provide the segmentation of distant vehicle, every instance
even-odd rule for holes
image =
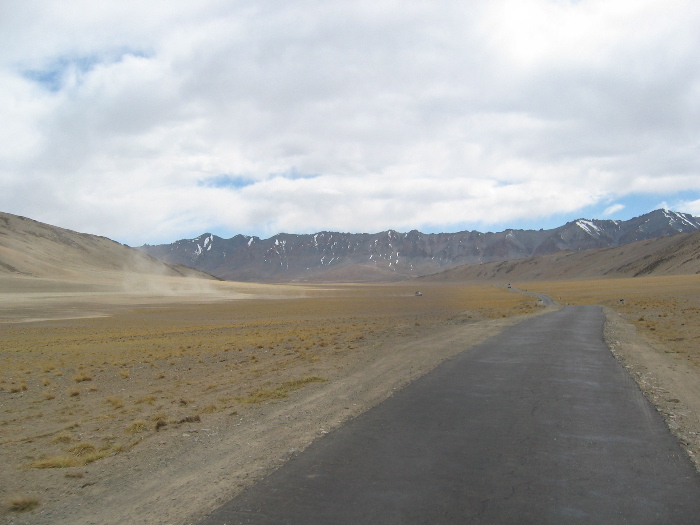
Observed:
[[[508,289],[511,289],[512,288],[510,282],[507,286]]]
[[[415,294],[415,296],[420,296],[424,295],[419,291],[416,291]]]

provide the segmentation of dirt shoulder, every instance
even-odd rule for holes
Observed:
[[[443,361],[530,316],[516,317],[435,327],[409,339],[370,341],[352,355],[352,362],[323,371],[329,381],[309,385],[286,398],[256,405],[242,413],[216,414],[193,423],[186,423],[155,436],[129,451],[102,460],[83,469],[52,469],[51,475],[65,479],[51,495],[51,501],[29,514],[5,514],[11,524],[50,524],[195,523],[204,516],[308,446],[312,441],[380,402],[401,387],[432,369]]]
[[[604,307],[606,317],[605,338],[613,353],[633,377],[644,394],[664,418],[669,428],[685,449],[698,470],[700,470],[700,378],[696,366],[666,346],[650,339],[639,332],[634,324],[625,321],[621,315],[611,307]]]

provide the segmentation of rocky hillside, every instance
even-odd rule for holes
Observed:
[[[193,239],[180,240],[171,244],[140,247],[142,251],[165,262],[191,266],[227,280],[252,281],[382,281],[397,280],[435,273],[462,265],[521,259],[552,253],[606,248],[679,233],[693,232],[700,229],[700,218],[665,210],[657,210],[648,214],[626,221],[580,219],[551,230],[508,230],[497,233],[470,232],[426,234],[416,231],[401,233],[392,230],[373,234],[358,234],[327,232],[306,235],[280,234],[268,239],[241,235],[226,239],[207,233]]]
[[[677,275],[700,274],[700,232],[681,234],[640,241],[612,248],[584,251],[568,251],[512,261],[505,261],[474,265],[465,265],[421,278],[430,281],[479,281],[488,280],[504,282],[551,280],[562,280],[591,278],[635,277],[651,275]]]
[[[182,276],[212,279],[213,277],[187,267],[162,262],[138,250],[118,243],[106,238],[72,231],[38,222],[27,218],[0,212],[0,276],[35,277],[54,279],[70,279],[81,280],[88,274],[98,272],[125,272],[141,274],[154,274],[162,276]]]

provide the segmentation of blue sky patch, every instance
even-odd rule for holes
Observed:
[[[49,61],[40,68],[28,68],[22,70],[22,75],[26,78],[41,85],[44,88],[53,93],[60,91],[63,87],[65,83],[67,72],[74,71],[81,75],[88,73],[97,65],[103,63],[109,64],[119,62],[126,56],[148,57],[148,55],[142,52],[134,51],[123,51],[107,53],[100,55],[76,55],[60,56]]]
[[[254,185],[257,181],[244,176],[239,176],[223,174],[218,176],[205,179],[205,180],[200,181],[198,185],[203,187],[218,188],[229,188],[240,189],[249,186]]]
[[[284,172],[272,174],[272,178],[277,177],[293,180],[304,179],[313,179],[321,176],[318,174],[312,174],[300,172],[294,167],[289,170]]]

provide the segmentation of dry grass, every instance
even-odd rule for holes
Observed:
[[[119,409],[124,407],[124,402],[122,398],[111,396],[112,397],[107,397],[105,401],[111,405],[114,409]]]
[[[19,497],[11,498],[8,502],[7,506],[10,511],[15,512],[21,512],[30,511],[39,506],[40,502],[37,498],[29,496],[21,496]]]
[[[121,450],[121,446],[106,446],[99,448],[91,442],[80,442],[68,448],[68,454],[64,454],[41,459],[28,464],[28,468],[39,469],[67,468],[84,466]]]
[[[81,466],[85,464],[81,459],[72,455],[61,455],[35,461],[29,464],[30,468],[42,469],[61,468],[67,468]]]
[[[385,343],[407,342],[445,326],[529,313],[536,309],[535,299],[494,287],[420,283],[423,297],[414,297],[416,284],[359,286],[307,287],[286,297],[197,304],[159,304],[157,308],[144,307],[118,310],[111,317],[5,324],[0,331],[0,389],[5,392],[0,420],[0,479],[7,479],[11,489],[21,493],[41,479],[49,486],[57,481],[49,469],[81,467],[88,470],[95,461],[157,438],[168,442],[181,425],[216,425],[217,418],[242,417],[258,403],[279,400],[308,385],[336,378],[360,360],[382,354]],[[51,408],[41,413],[39,401]],[[116,441],[128,439],[122,446]]]
[[[68,451],[72,454],[78,457],[84,457],[89,456],[93,454],[97,451],[97,447],[93,444],[88,442],[80,442],[75,445],[69,448]]]
[[[143,432],[147,430],[148,426],[146,422],[142,420],[136,420],[129,424],[127,428],[126,427],[126,432],[130,434],[135,434]]]
[[[53,437],[52,443],[69,443],[73,441],[73,437],[71,433],[63,431],[58,434],[54,439]]]
[[[251,404],[277,399],[281,399],[287,397],[291,391],[295,390],[313,382],[324,382],[328,380],[317,376],[307,376],[305,377],[286,381],[276,389],[268,389],[260,388],[253,391],[247,396],[238,399],[240,402]]]
[[[79,382],[92,381],[93,377],[88,373],[84,371],[79,371],[73,378],[74,382]]]

